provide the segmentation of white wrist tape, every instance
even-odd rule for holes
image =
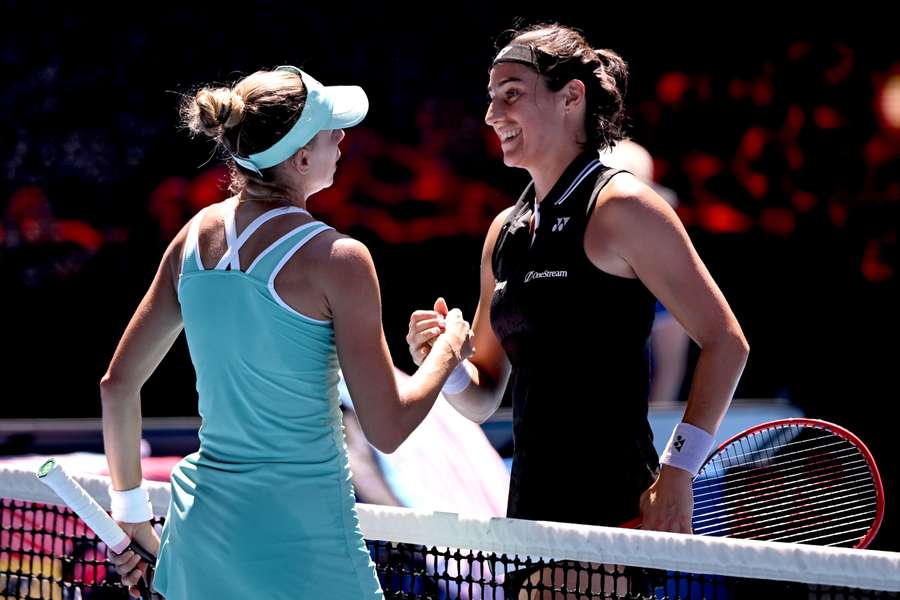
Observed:
[[[468,361],[462,360],[451,373],[441,391],[445,394],[457,394],[465,390],[471,382],[471,378],[465,364]]]
[[[708,456],[714,442],[714,437],[704,430],[687,423],[681,422],[676,426],[660,460],[661,463],[687,471],[693,475],[696,475]]]
[[[111,510],[113,519],[121,522],[130,523],[139,523],[153,519],[152,507],[149,500],[149,495],[147,490],[143,485],[133,489],[124,491],[115,491],[111,484],[108,489],[111,501]]]

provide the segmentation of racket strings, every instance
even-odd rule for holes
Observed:
[[[718,501],[722,498],[721,488],[726,487],[730,492],[747,493],[773,488],[772,487],[801,484],[812,481],[827,482],[830,478],[840,483],[840,480],[857,475],[867,476],[870,472],[868,465],[862,458],[851,462],[844,463],[836,468],[832,465],[825,465],[813,469],[805,470],[803,465],[798,465],[782,470],[769,470],[764,473],[757,473],[745,477],[738,475],[730,477],[725,476],[709,480],[698,481],[695,487],[695,506]],[[698,497],[702,499],[697,502]]]
[[[793,450],[806,444],[812,444],[819,448],[837,444],[849,444],[842,438],[838,438],[830,434],[813,437],[807,437],[803,440],[774,444],[764,438],[774,436],[764,436],[760,434],[753,434],[752,437],[742,438],[736,442],[741,446],[739,453],[737,446],[733,444],[723,449],[723,453],[735,459],[736,464],[747,464],[746,458],[755,454],[765,453],[769,454],[774,450],[781,450],[789,448]],[[830,440],[830,444],[824,445],[820,444],[824,440]]]
[[[774,498],[773,494],[763,497],[752,496],[748,498],[733,499],[723,503],[695,510],[695,516],[713,516],[717,514],[732,513],[738,509],[748,513],[752,512],[751,507],[760,506],[766,508],[777,508],[781,506],[788,506],[801,500],[812,498],[826,498],[840,496],[837,500],[856,497],[866,497],[874,503],[875,496],[872,492],[872,487],[866,479],[858,479],[850,482],[838,489],[824,493],[816,493],[816,489],[808,489],[804,491],[790,490],[796,493],[800,494],[782,502],[771,502]],[[784,494],[779,494],[780,498],[784,498]],[[717,508],[720,510],[707,510],[712,508]],[[857,482],[861,485],[850,485]]]
[[[803,520],[802,515],[811,515],[806,518],[817,518],[825,516],[841,514],[850,511],[858,511],[848,516],[852,518],[860,514],[867,514],[871,511],[860,512],[859,499],[851,499],[846,502],[834,503],[829,499],[818,502],[800,504],[796,503],[786,508],[750,515],[751,511],[739,514],[724,514],[725,517],[734,517],[726,520],[718,519],[707,514],[701,516],[712,518],[695,519],[694,523],[704,523],[709,522],[713,524],[694,528],[695,533],[716,531],[722,529],[727,529],[735,532],[759,525],[776,522],[788,515],[793,522]],[[811,507],[827,504],[827,508],[836,508],[841,506],[852,505],[848,508],[827,512],[823,512],[817,508]],[[793,511],[794,506],[801,506],[808,510]],[[869,505],[870,510],[874,512],[874,505]],[[767,519],[761,517],[772,517]]]
[[[694,531],[698,534],[773,541],[839,546],[857,544],[870,528],[878,509],[878,495],[871,466],[857,446],[847,439],[825,429],[792,425],[773,430],[758,432],[735,441],[718,452],[703,468],[694,483],[695,504]]]
[[[740,481],[750,482],[757,479],[756,485],[776,473],[791,473],[795,471],[816,472],[828,467],[849,468],[866,462],[857,448],[842,438],[825,444],[819,443],[824,439],[836,436],[820,436],[811,440],[815,445],[806,447],[802,450],[796,450],[796,446],[803,442],[794,442],[780,446],[770,446],[734,455],[733,446],[728,446],[713,456],[703,468],[695,481],[709,488],[718,483],[727,484],[732,488]],[[755,437],[750,439],[742,439],[737,442],[742,446],[754,446],[762,442],[762,438]],[[764,459],[746,460],[737,460],[765,451],[767,455]],[[795,446],[792,452],[782,452],[780,449],[789,445]],[[829,452],[822,451],[826,448],[832,448]]]
[[[703,468],[723,468],[746,467],[758,465],[763,466],[771,464],[776,460],[780,464],[790,463],[810,456],[810,452],[815,452],[815,455],[825,456],[831,454],[838,454],[842,451],[850,450],[854,454],[859,455],[859,451],[846,440],[840,440],[832,443],[813,446],[801,450],[771,455],[781,449],[777,447],[771,447],[756,451],[746,452],[736,455],[730,455],[727,448],[723,454],[715,457]],[[757,459],[747,460],[743,457],[762,452],[766,452],[767,456]],[[827,453],[822,451],[828,448],[835,448]],[[794,459],[788,457],[799,457]]]
[[[753,514],[724,515],[726,518],[713,519],[713,524],[694,528],[695,533],[702,535],[714,535],[747,539],[763,539],[771,541],[792,541],[800,543],[810,543],[820,537],[793,539],[799,536],[828,530],[833,534],[845,535],[858,531],[859,527],[850,527],[861,522],[868,524],[863,531],[870,527],[877,507],[871,500],[871,494],[865,493],[866,498],[852,499],[842,503],[835,503],[830,500],[824,500],[815,504],[828,506],[814,506],[807,502],[796,502],[791,506],[776,511],[758,510]],[[825,522],[826,526],[818,527]],[[852,541],[859,541],[858,537]]]

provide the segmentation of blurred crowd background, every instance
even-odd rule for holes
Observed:
[[[290,63],[307,69],[326,84],[360,84],[372,102],[367,121],[347,133],[334,186],[310,199],[312,214],[369,245],[382,285],[385,328],[397,366],[412,369],[404,339],[409,313],[442,295],[471,316],[477,300],[479,256],[491,218],[514,201],[529,177],[502,165],[498,142],[483,120],[488,70],[497,34],[514,24],[515,12],[472,2],[392,14],[377,6],[320,8],[270,1],[230,7],[224,4],[92,7],[6,1],[0,26],[0,167],[0,310],[4,320],[0,417],[96,417],[101,413],[97,385],[120,335],[146,288],[170,239],[199,208],[227,197],[227,172],[210,144],[178,129],[177,105],[200,84],[229,84],[255,70]],[[900,200],[900,43],[888,20],[873,13],[868,22],[790,25],[758,14],[627,14],[598,6],[577,14],[528,16],[524,23],[553,19],[582,29],[595,46],[615,49],[631,64],[628,98],[630,135],[654,155],[654,179],[677,194],[679,215],[742,324],[753,350],[737,395],[742,398],[787,398],[809,415],[841,422],[864,438],[896,479],[893,406],[899,399],[897,229]],[[143,391],[145,416],[196,415],[192,367],[182,338]]]

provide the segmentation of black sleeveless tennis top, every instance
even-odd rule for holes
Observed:
[[[649,336],[655,312],[655,299],[640,281],[606,274],[591,263],[584,250],[584,234],[598,194],[617,172],[599,163],[596,153],[585,152],[574,160],[539,206],[539,217],[533,241],[530,226],[535,204],[533,183],[528,186],[502,226],[491,258],[496,284],[491,306],[491,323],[513,366],[503,400],[513,407],[514,451],[508,507],[508,517],[615,526],[638,515],[638,497],[654,480],[658,472],[658,459],[647,419],[649,378]]]

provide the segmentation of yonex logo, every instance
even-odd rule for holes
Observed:
[[[686,440],[680,435],[678,435],[673,445],[676,451],[680,452],[682,449],[684,445]]]
[[[558,217],[556,222],[550,230],[554,232],[558,231],[562,231],[565,226],[570,219],[570,217]]]
[[[567,271],[563,270],[555,271],[546,270],[541,272],[529,271],[526,275],[524,279],[524,284],[535,279],[552,278],[563,278],[567,277]]]

